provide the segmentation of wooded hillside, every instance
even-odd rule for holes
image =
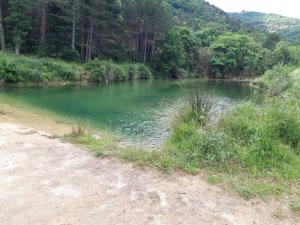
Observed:
[[[35,0],[1,0],[0,21],[0,40],[2,50],[12,51],[16,54],[33,55],[56,58],[71,61],[89,61],[96,58],[121,62],[135,62],[148,64],[156,72],[157,76],[175,78],[207,75],[220,78],[228,78],[235,76],[257,75],[278,63],[290,62],[286,58],[292,58],[299,48],[295,46],[292,51],[287,50],[292,47],[290,43],[282,43],[280,37],[247,27],[236,20],[229,17],[224,11],[201,0]]]
[[[252,26],[258,29],[274,33],[277,33],[288,39],[293,41],[300,42],[300,19],[292,18],[287,17],[275,14],[268,14],[256,12],[252,12],[244,11],[245,12],[237,13],[233,13],[229,14],[233,19],[237,19],[241,21],[250,26]]]

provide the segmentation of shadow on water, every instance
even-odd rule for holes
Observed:
[[[109,129],[118,133],[123,137],[137,142],[150,147],[158,147],[170,136],[170,126],[168,122],[169,114],[168,112],[179,105],[184,94],[179,81],[157,80],[151,81],[139,81],[124,83],[113,84],[108,86],[102,85],[76,86],[77,85],[59,87],[27,88],[3,88],[0,95],[49,111],[68,118],[74,118],[93,128]],[[214,116],[216,117],[227,108],[239,102],[248,98],[252,95],[252,91],[245,83],[232,81],[201,80],[193,82],[199,82],[200,86],[205,86],[207,90],[213,90],[212,94],[218,103],[213,111]]]

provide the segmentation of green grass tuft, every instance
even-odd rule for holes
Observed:
[[[290,206],[292,210],[296,213],[300,215],[300,202],[295,202],[290,205]]]

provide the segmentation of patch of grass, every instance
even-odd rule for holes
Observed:
[[[293,212],[294,212],[300,215],[300,202],[293,202],[290,206]]]
[[[94,156],[100,157],[111,156],[117,150],[117,146],[116,141],[115,141],[113,136],[107,133],[103,132],[101,136],[97,136],[97,138],[94,136],[86,129],[81,126],[76,127],[78,128],[72,129],[74,130],[63,138],[72,143],[84,146],[88,148],[90,150],[96,155]]]
[[[289,185],[284,182],[285,181],[279,182],[274,181],[270,178],[263,177],[259,178],[251,175],[252,174],[250,174],[241,173],[234,176],[225,176],[233,188],[242,197],[247,200],[249,200],[253,198],[261,198],[263,199],[271,196],[276,198],[280,198],[282,196],[290,189]]]
[[[207,178],[208,183],[213,184],[213,185],[222,183],[224,181],[222,177],[218,175],[210,174],[209,174]]]
[[[240,196],[246,200],[249,200],[255,197],[256,197],[256,193],[250,188],[252,187],[246,186],[242,186],[237,184],[233,186],[235,187],[234,188]]]
[[[229,137],[223,132],[214,130],[213,127],[209,127],[205,130],[199,129],[197,126],[185,123],[178,123],[174,129],[173,134],[170,139],[167,143],[163,153],[169,157],[176,161],[180,169],[187,171],[187,172],[199,170],[203,168],[212,167],[217,168],[221,170],[226,170],[231,168],[231,164],[237,163],[235,155],[235,146],[231,145]]]

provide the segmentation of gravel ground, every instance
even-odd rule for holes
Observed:
[[[151,225],[175,225],[179,224],[194,225],[295,225],[300,224],[300,218],[293,215],[284,201],[271,201],[265,202],[258,200],[246,201],[215,186],[209,185],[198,176],[192,176],[179,174],[170,176],[163,175],[156,171],[139,169],[130,164],[122,164],[106,159],[97,159],[88,152],[72,145],[50,137],[47,133],[39,132],[15,123],[0,123],[0,225],[117,225],[121,224],[132,225],[142,224]]]

